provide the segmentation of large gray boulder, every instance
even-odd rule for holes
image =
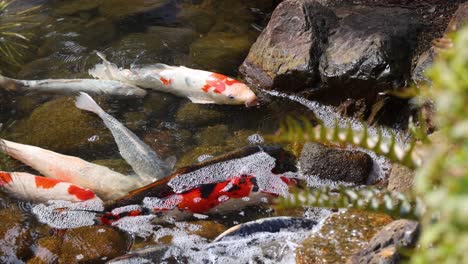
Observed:
[[[412,53],[417,43],[417,38],[422,26],[416,15],[410,10],[399,8],[355,7],[352,13],[340,20],[338,27],[329,38],[327,48],[320,61],[320,70],[322,81],[328,85],[327,91],[337,91],[340,97],[371,97],[382,91],[387,89],[403,87],[410,74]]]
[[[329,33],[329,29],[336,24],[337,18],[331,10],[312,0],[287,0],[280,3],[273,13],[270,21],[251,48],[247,57],[238,71],[249,86],[267,89],[275,88],[279,90],[296,91],[310,86],[319,79],[318,66],[320,55],[325,47]]]

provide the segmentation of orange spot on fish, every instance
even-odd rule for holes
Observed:
[[[2,185],[9,184],[12,180],[10,173],[4,172],[0,172],[0,185]]]
[[[232,85],[236,83],[241,83],[238,81],[230,78],[224,75],[216,73],[212,73],[209,78],[206,82],[202,89],[204,92],[208,92],[210,88],[214,88],[213,92],[217,93],[221,93],[225,91],[226,90],[226,86],[228,86]]]
[[[95,197],[95,194],[90,190],[79,187],[75,185],[70,185],[70,187],[68,189],[68,193],[75,196],[76,197],[80,200],[82,200],[82,201],[91,199]]]
[[[54,187],[59,183],[63,181],[44,177],[40,176],[36,176],[35,179],[35,183],[37,188],[49,189]]]
[[[167,86],[171,84],[172,82],[172,80],[171,79],[167,79],[163,77],[160,77],[160,79],[163,84],[163,85]]]

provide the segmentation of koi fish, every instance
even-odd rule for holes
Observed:
[[[0,171],[0,189],[12,196],[18,199],[36,202],[45,202],[51,200],[60,200],[74,202],[78,202],[94,200],[101,201],[92,190],[86,189],[73,184],[55,179],[48,178],[41,176],[36,176],[28,173],[16,172],[9,173],[9,172]]]
[[[106,126],[112,133],[116,142],[121,155],[133,169],[140,178],[150,181],[156,179],[160,179],[170,173],[175,163],[175,159],[171,157],[166,162],[162,161],[158,154],[142,141],[132,132],[112,116],[108,114],[86,93],[80,93],[76,100],[76,105],[78,108],[92,112],[98,115],[103,121]]]
[[[114,80],[79,79],[58,79],[36,80],[19,80],[5,77],[0,75],[0,87],[8,91],[23,93],[33,92],[42,93],[60,94],[73,95],[79,92],[86,92],[95,95],[113,96],[122,97],[143,97],[146,95],[146,91],[134,85]]]
[[[113,209],[113,210],[104,214],[100,219],[101,223],[109,225],[124,217],[133,216],[138,216],[150,214],[159,214],[165,217],[158,219],[163,221],[165,218],[170,217],[177,220],[185,219],[194,214],[220,214],[240,210],[247,206],[268,203],[279,194],[259,190],[255,177],[251,175],[242,175],[222,182],[205,184],[182,193],[174,193],[164,198],[146,197],[143,201],[143,205],[136,207],[133,205]],[[293,182],[289,179],[283,179],[289,183]]]
[[[41,148],[0,139],[0,151],[20,161],[38,171],[44,176],[71,183],[95,191],[97,195],[107,200],[118,198],[129,191],[149,183],[137,177],[126,176],[103,166],[91,163],[76,157],[63,155]]]
[[[176,67],[159,63],[141,68],[123,69],[108,61],[102,53],[97,53],[104,63],[96,65],[94,69],[89,70],[89,74],[97,79],[110,80],[116,80],[135,85],[140,87],[169,93],[190,99],[193,103],[204,104],[222,104],[237,105],[244,104],[247,106],[253,106],[257,105],[257,97],[248,86],[238,81],[223,75],[207,71],[192,69],[182,66]]]

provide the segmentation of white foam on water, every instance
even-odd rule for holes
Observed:
[[[145,197],[143,200],[143,206],[151,210],[157,209],[162,210],[170,210],[176,208],[178,204],[182,201],[182,197],[179,195],[172,195],[168,197],[160,199],[161,198],[151,197]]]
[[[265,152],[261,151],[245,157],[222,162],[221,162],[207,166],[186,174],[183,174],[169,181],[168,184],[177,193],[181,193],[191,189],[196,186],[224,181],[243,175],[251,175],[256,177],[257,183],[260,191],[281,195],[285,195],[288,194],[288,186],[275,174],[271,172],[275,165],[275,158],[272,157]]]
[[[133,235],[137,235],[144,238],[150,237],[154,233],[154,229],[156,226],[151,222],[158,216],[154,215],[144,215],[142,216],[124,217],[113,223],[112,222],[112,226],[114,226]]]
[[[45,203],[33,206],[32,211],[36,216],[39,221],[52,227],[61,229],[70,228],[74,228],[84,226],[89,226],[95,224],[96,214],[97,213],[89,211],[96,211],[100,212],[104,210],[104,207],[102,201],[92,200],[81,202],[72,202],[66,201],[52,200]]]
[[[350,117],[344,117],[339,114],[335,107],[324,105],[318,102],[314,101],[306,100],[308,99],[295,95],[291,95],[283,93],[277,91],[273,91],[261,90],[269,95],[282,98],[286,98],[293,101],[297,102],[311,110],[315,115],[318,118],[323,121],[323,125],[329,128],[335,127],[335,121],[340,128],[347,128],[349,122],[353,130],[360,131],[364,130],[363,124],[360,120]],[[368,126],[368,134],[372,136],[377,136],[380,128],[382,131],[382,136],[390,138],[393,132],[396,136],[397,142],[401,143],[405,143],[408,136],[403,134],[399,131],[391,130],[388,128],[372,126]]]

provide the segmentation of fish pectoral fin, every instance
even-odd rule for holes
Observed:
[[[171,169],[173,169],[177,161],[177,160],[176,156],[172,156],[168,157],[165,161],[166,165]]]
[[[201,104],[214,104],[215,102],[211,100],[208,100],[200,99],[192,97],[188,97],[188,99],[190,99],[192,103]]]

